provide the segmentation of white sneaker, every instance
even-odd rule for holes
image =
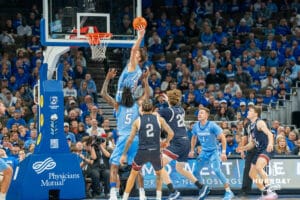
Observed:
[[[140,195],[139,200],[147,200],[147,197],[145,196],[141,196]]]

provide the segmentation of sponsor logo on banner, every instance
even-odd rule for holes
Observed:
[[[40,161],[33,163],[32,167],[34,171],[38,174],[40,174],[47,170],[51,170],[55,168],[56,166],[56,162],[50,157],[49,157],[44,160],[45,161]]]
[[[60,172],[58,173],[55,171],[56,163],[50,156],[43,161],[39,161],[35,162],[32,166],[34,170],[38,175],[46,171],[51,171],[47,173],[49,174],[44,174],[41,176],[39,176],[40,180],[40,186],[43,187],[63,186],[65,185],[67,181],[71,181],[72,182],[75,180],[79,179],[82,175],[78,173],[72,173],[68,172],[68,169],[66,169],[66,172]]]
[[[56,135],[58,132],[57,124],[58,122],[58,115],[56,114],[52,114],[50,117],[50,134],[52,135]]]
[[[50,96],[50,108],[53,109],[57,109],[59,106],[58,100],[58,96]]]

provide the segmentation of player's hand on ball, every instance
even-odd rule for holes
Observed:
[[[138,30],[139,36],[140,37],[144,37],[146,31],[144,27],[142,26],[140,26]]]

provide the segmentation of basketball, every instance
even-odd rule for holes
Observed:
[[[138,29],[144,28],[144,30],[147,26],[147,22],[145,18],[141,17],[136,17],[133,21],[133,28],[136,30],[140,30]]]

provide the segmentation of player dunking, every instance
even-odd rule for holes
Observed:
[[[136,102],[133,98],[132,92],[130,87],[123,87],[123,91],[121,96],[121,100],[118,104],[115,99],[110,96],[107,91],[108,85],[110,80],[116,76],[116,69],[110,69],[103,84],[101,95],[109,104],[113,106],[116,111],[117,125],[118,133],[119,137],[115,148],[110,158],[110,162],[111,166],[110,171],[110,200],[117,200],[117,189],[116,189],[118,177],[118,171],[120,163],[120,157],[123,152],[125,145],[131,131],[133,121],[138,118],[139,114],[139,104],[145,99],[149,99],[148,71],[143,75],[144,93]],[[127,154],[128,158],[128,164],[131,165],[134,157],[136,153],[138,145],[138,137],[135,137],[132,145]],[[139,179],[140,195],[140,199],[142,200],[146,199],[145,194],[143,187],[142,178]]]
[[[225,194],[223,200],[231,200],[234,196],[233,192],[231,191],[229,183],[224,174],[221,170],[221,166],[220,165],[221,161],[227,161],[226,152],[226,139],[222,129],[215,122],[207,120],[210,114],[210,109],[203,107],[199,108],[198,119],[199,121],[194,124],[192,129],[191,150],[190,154],[193,155],[195,146],[198,138],[201,144],[202,150],[200,154],[197,159],[196,168],[193,173],[199,173],[204,166],[204,165],[209,164],[214,172],[224,185],[225,190]],[[217,139],[221,140],[222,148],[222,153],[220,158],[219,151],[219,147]],[[199,197],[199,199],[204,200],[209,191],[209,188],[204,195]]]
[[[141,68],[142,64],[146,59],[146,55],[145,51],[141,48],[140,47],[142,40],[145,34],[145,29],[142,29],[138,31],[138,38],[133,46],[132,45],[131,51],[130,58],[128,63],[123,70],[119,78],[118,83],[116,97],[116,101],[119,103],[121,100],[123,89],[124,87],[128,87],[130,88],[132,93],[134,93],[135,88],[136,88],[141,75],[142,75],[142,70]]]
[[[161,128],[167,132],[167,138],[161,144],[162,147],[167,147],[174,135],[173,131],[165,121],[165,120],[157,115],[152,114],[153,106],[151,100],[144,100],[142,104],[142,115],[137,119],[135,121],[132,126],[132,130],[122,155],[120,162],[123,163],[127,160],[126,155],[129,148],[133,141],[136,134],[138,133],[139,140],[139,144],[138,151],[135,157],[132,165],[132,169],[129,177],[127,181],[125,192],[123,196],[123,200],[128,200],[130,192],[134,184],[136,177],[144,164],[150,161],[156,173],[156,200],[161,200],[162,196],[162,183],[161,174],[162,164],[160,146]]]
[[[190,142],[187,133],[184,121],[185,117],[185,113],[184,109],[180,106],[182,95],[180,90],[175,89],[167,91],[167,95],[164,95],[164,100],[169,103],[170,107],[164,108],[158,111],[161,117],[163,117],[170,126],[174,132],[174,136],[171,142],[169,147],[163,150],[163,166],[167,165],[171,160],[176,160],[176,169],[179,173],[187,178],[191,181],[198,187],[199,191],[199,197],[207,193],[208,187],[201,184],[191,172],[185,169],[185,165],[187,161],[190,148]],[[172,200],[176,199],[180,196],[180,192],[174,189],[173,185],[169,176],[169,175],[164,168],[162,171],[162,177],[164,182],[167,186],[170,192],[168,199]]]
[[[250,128],[250,134],[251,134],[249,143],[245,146],[239,148],[238,151],[246,151],[252,149],[256,146],[256,152],[252,160],[249,175],[253,181],[257,186],[257,187],[262,193],[260,200],[271,200],[279,198],[277,194],[271,190],[268,176],[264,168],[266,167],[273,155],[274,137],[272,133],[269,129],[264,121],[259,118],[261,113],[261,107],[257,106],[249,108],[248,114],[247,118],[251,121]]]

